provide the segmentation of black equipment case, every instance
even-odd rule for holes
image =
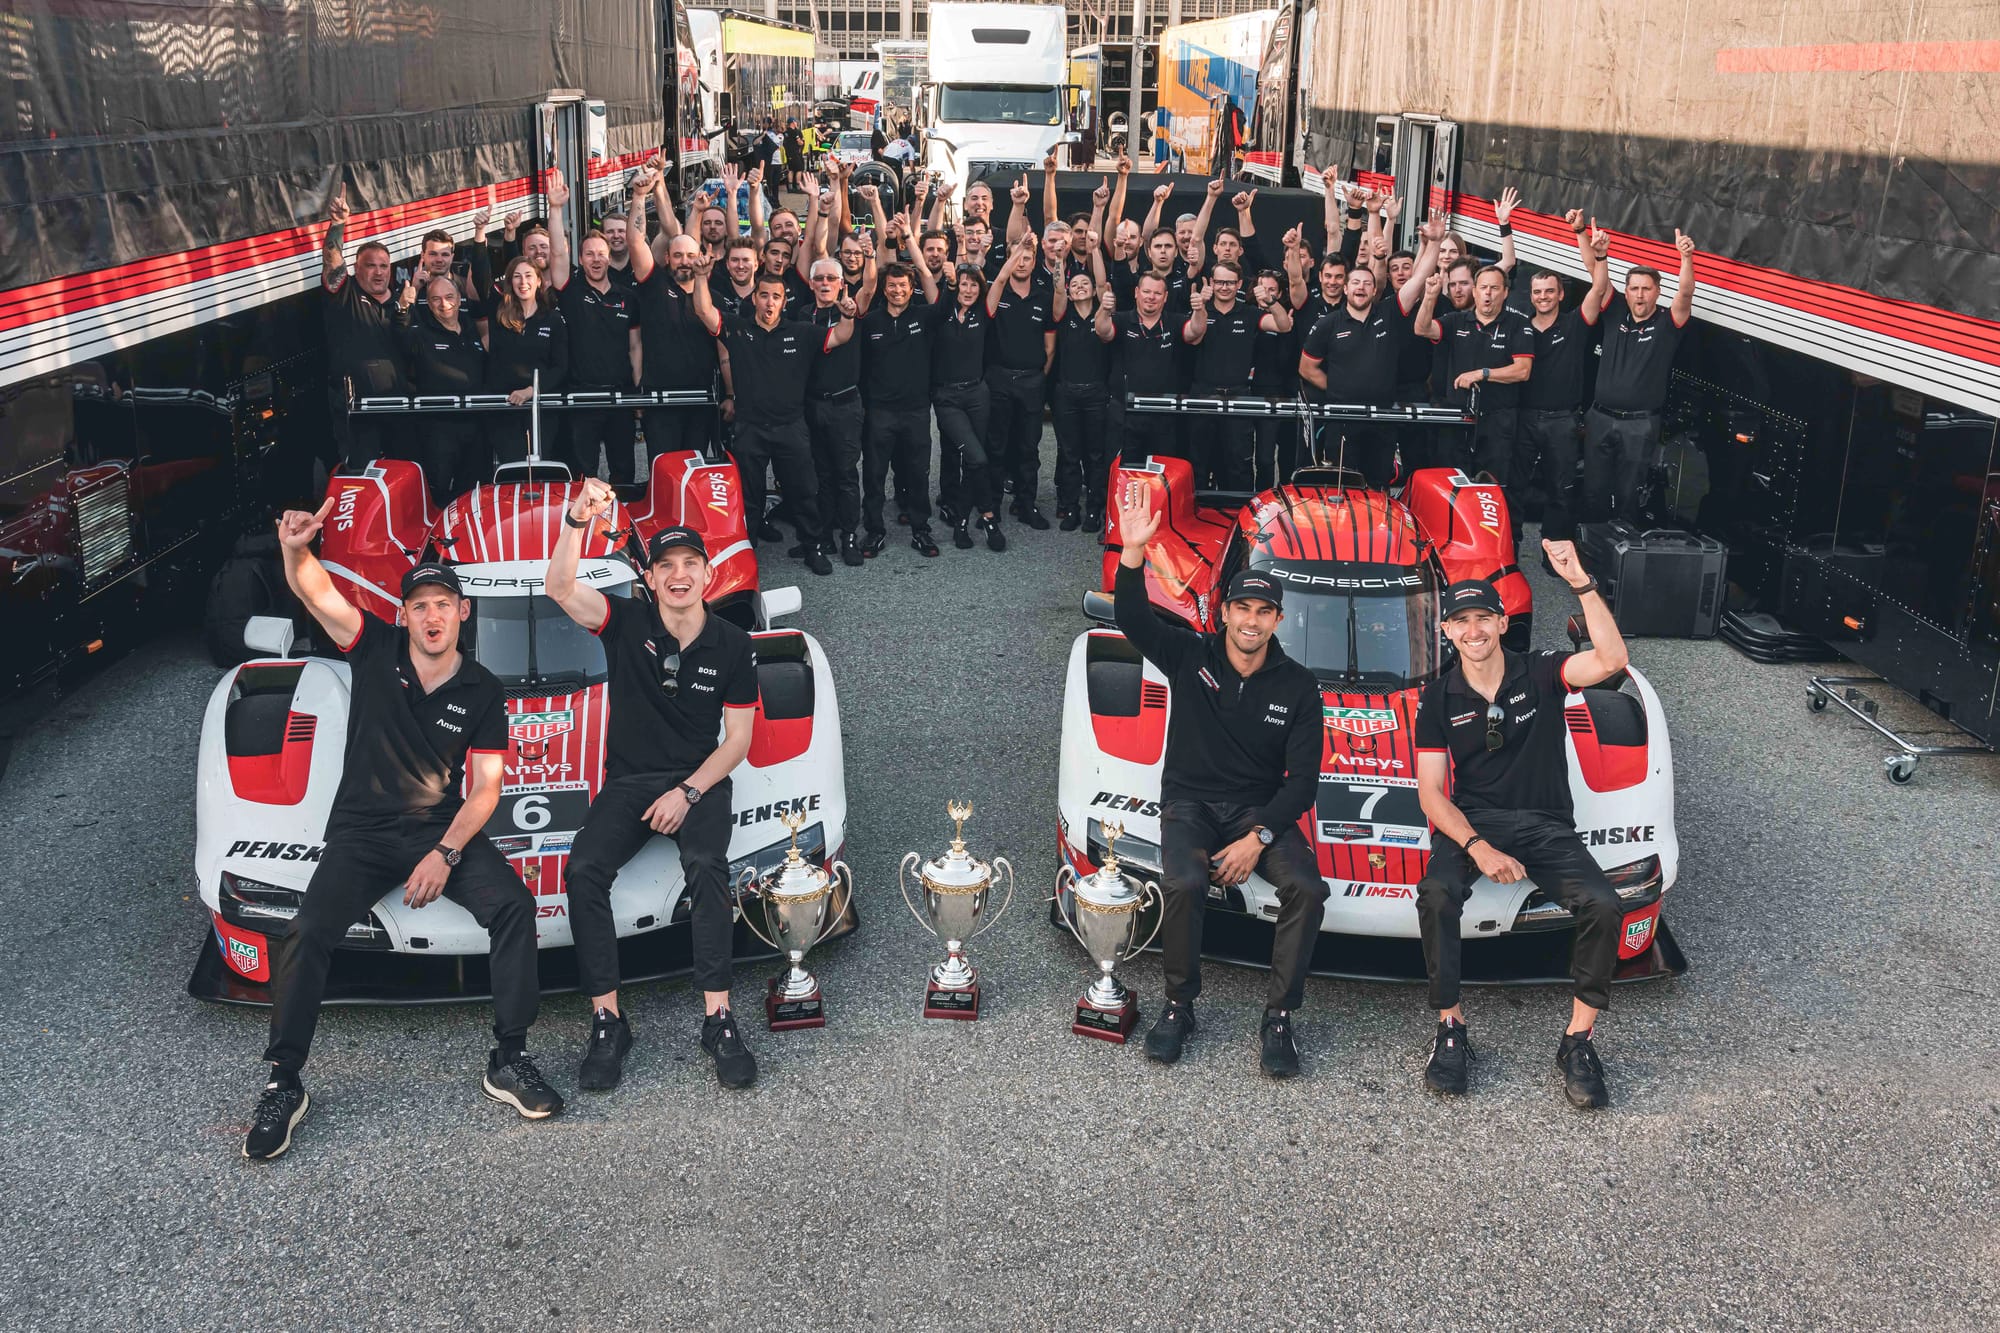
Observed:
[[[1598,580],[1624,634],[1655,637],[1706,638],[1715,636],[1726,601],[1727,549],[1719,541],[1677,529],[1652,529],[1641,532],[1629,523],[1615,520],[1581,527],[1581,556],[1586,569]]]

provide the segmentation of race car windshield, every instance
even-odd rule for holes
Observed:
[[[1322,682],[1347,686],[1362,685],[1388,690],[1419,687],[1439,670],[1438,606],[1435,589],[1338,592],[1306,591],[1288,585],[1283,616],[1275,635],[1285,652],[1309,666]]]
[[[866,153],[871,151],[872,141],[871,135],[863,130],[855,132],[843,132],[840,136],[838,146],[839,150]]]
[[[966,84],[939,86],[938,121],[945,122],[1001,123],[1052,126],[1061,124],[1061,103],[1057,88],[1051,87]]]
[[[572,690],[601,682],[607,674],[603,647],[595,635],[573,622],[554,601],[541,594],[526,596],[487,596],[475,598],[466,646],[476,660],[493,672],[505,689],[518,690],[535,687]],[[629,596],[630,584],[602,589],[606,596]]]

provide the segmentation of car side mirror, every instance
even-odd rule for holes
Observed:
[[[1082,610],[1087,619],[1108,626],[1115,625],[1116,620],[1114,599],[1101,592],[1092,590],[1084,593],[1082,599]]]
[[[1585,625],[1580,615],[1572,613],[1568,618],[1566,624],[1567,635],[1574,650],[1583,651],[1588,642],[1588,638]]]
[[[763,622],[768,626],[783,617],[797,613],[802,605],[802,594],[796,586],[786,586],[765,591],[761,595]]]
[[[273,616],[253,616],[247,620],[243,634],[244,645],[251,654],[282,658],[288,655],[294,638],[293,625],[288,618]]]
[[[1081,133],[1076,131],[1070,131],[1064,135],[1061,142],[1067,145],[1072,145],[1080,143],[1083,139]]]

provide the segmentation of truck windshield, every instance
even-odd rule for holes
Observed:
[[[1386,690],[1420,687],[1439,669],[1438,606],[1435,590],[1349,593],[1308,591],[1288,586],[1283,617],[1275,635],[1286,653],[1310,667],[1324,684],[1363,685]]]
[[[938,118],[939,122],[1006,123],[1054,127],[1061,123],[1061,101],[1058,90],[1052,87],[975,84],[944,84],[939,87]]]

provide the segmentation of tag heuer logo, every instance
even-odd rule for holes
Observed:
[[[1635,951],[1644,947],[1649,941],[1653,926],[1653,918],[1649,917],[1630,923],[1627,927],[1625,935],[1626,948]]]
[[[228,942],[232,962],[242,971],[253,974],[259,966],[260,952],[258,947],[232,937]]]
[[[1350,708],[1327,705],[1323,707],[1324,724],[1327,728],[1343,732],[1352,736],[1363,737],[1392,732],[1398,728],[1397,715],[1391,710]]]
[[[544,742],[552,738],[572,731],[574,723],[573,709],[544,712],[522,712],[510,716],[508,727],[509,738],[519,743]]]

